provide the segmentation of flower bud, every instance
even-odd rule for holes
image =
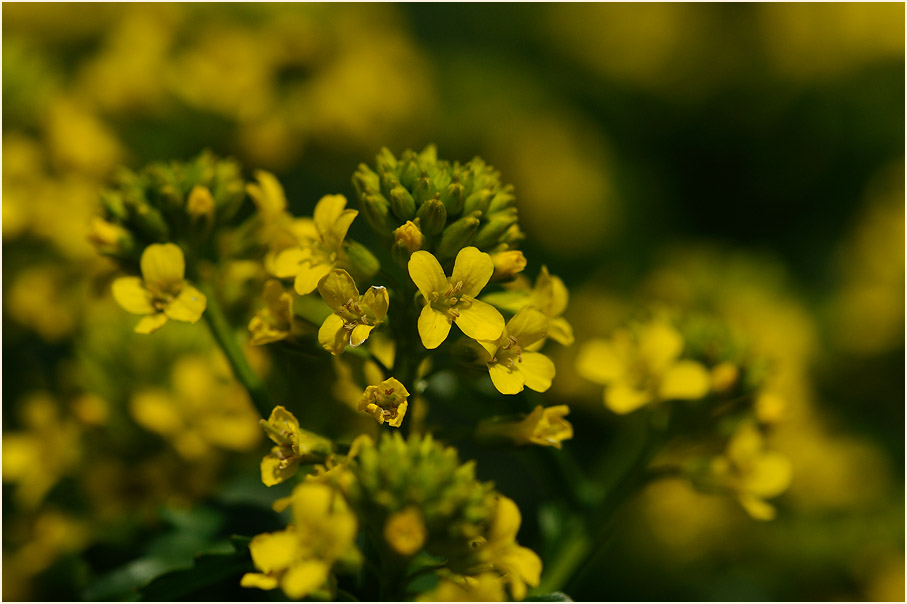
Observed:
[[[426,201],[420,206],[417,214],[422,232],[430,236],[436,235],[442,232],[446,226],[447,213],[445,205],[441,202],[439,194]]]
[[[476,236],[475,245],[481,249],[487,249],[493,247],[498,244],[501,236],[512,226],[516,224],[518,219],[516,208],[511,208],[505,211],[499,212],[491,216],[487,222],[480,228]]]
[[[396,185],[390,190],[390,201],[392,210],[398,219],[408,221],[412,219],[416,210],[416,204],[415,200],[408,190],[395,181]]]
[[[493,214],[512,207],[516,206],[516,199],[513,193],[513,189],[512,185],[507,185],[504,189],[495,194],[490,203],[488,209],[488,214]]]
[[[380,269],[380,262],[367,247],[353,240],[348,239],[343,242],[343,249],[345,253],[351,270],[357,277],[366,279],[376,274]]]
[[[492,279],[497,280],[507,279],[524,270],[527,264],[527,261],[521,250],[505,250],[490,254],[495,267]]]
[[[420,204],[432,198],[435,194],[435,190],[432,181],[426,172],[422,172],[421,177],[416,182],[413,193],[414,193],[415,202]]]
[[[463,186],[459,182],[455,181],[450,183],[442,193],[441,199],[447,209],[448,214],[453,215],[459,214],[463,208],[465,199]]]
[[[195,220],[206,216],[211,221],[214,216],[216,203],[211,193],[207,187],[196,185],[190,193],[186,205],[186,212]]]
[[[394,227],[394,223],[393,218],[390,214],[390,206],[386,198],[379,193],[369,193],[360,198],[361,203],[360,205],[367,220],[374,230],[380,234],[385,235],[391,233]]]
[[[107,221],[99,217],[94,217],[91,221],[88,237],[89,241],[97,248],[98,252],[102,254],[120,257],[127,256],[134,247],[134,241],[130,233],[125,229],[118,225]]]
[[[440,242],[437,247],[437,256],[440,258],[449,258],[453,257],[463,248],[471,244],[479,227],[480,221],[478,217],[474,215],[470,215],[462,218],[447,227],[443,232]]]
[[[402,185],[408,189],[413,190],[418,180],[422,174],[422,171],[417,160],[416,154],[411,151],[407,151],[402,154],[400,165],[398,165],[398,172],[400,175],[400,181]]]
[[[501,243],[505,243],[509,245],[512,245],[524,239],[525,235],[519,228],[518,224],[514,224],[509,227],[499,239]]]
[[[480,189],[467,197],[464,203],[463,212],[469,214],[478,211],[483,213],[487,212],[491,201],[494,196],[494,192],[489,189]]]
[[[395,241],[391,251],[395,261],[401,266],[406,266],[413,252],[420,250],[423,243],[423,236],[417,225],[408,220],[406,223],[394,231],[394,237]]]

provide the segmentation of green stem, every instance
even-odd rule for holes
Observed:
[[[207,284],[201,284],[200,288],[207,298],[207,305],[203,315],[215,340],[227,358],[236,378],[241,382],[248,392],[257,410],[263,418],[268,418],[272,408],[264,384],[249,364],[229,323],[221,308],[214,288]]]

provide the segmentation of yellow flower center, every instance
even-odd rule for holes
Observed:
[[[522,363],[522,348],[518,344],[517,339],[513,336],[508,336],[502,345],[498,349],[491,362],[501,364],[509,368],[513,368],[516,363]]]
[[[455,321],[459,317],[460,313],[457,307],[462,308],[468,308],[472,303],[474,299],[473,297],[460,293],[464,285],[463,281],[458,281],[455,283],[450,283],[444,292],[432,292],[430,302],[432,307],[441,312],[447,314],[450,319]]]

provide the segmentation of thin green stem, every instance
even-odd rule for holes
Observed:
[[[257,410],[263,418],[267,418],[272,408],[263,382],[254,371],[243,353],[235,334],[225,316],[218,300],[217,294],[213,287],[207,284],[201,284],[200,288],[207,298],[207,305],[203,315],[215,340],[227,358],[236,378],[241,382],[248,392]]]

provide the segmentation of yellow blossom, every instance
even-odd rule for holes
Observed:
[[[296,487],[291,497],[293,524],[283,531],[255,536],[249,546],[253,561],[260,573],[246,573],[241,580],[241,586],[268,590],[280,587],[290,599],[300,599],[323,587],[328,580],[333,567],[338,561],[353,562],[359,558],[354,542],[358,528],[356,518],[338,492],[325,484],[306,482]]]
[[[293,308],[293,300],[292,295],[284,290],[280,282],[276,280],[270,280],[265,283],[262,298],[265,304],[250,321],[248,328],[251,333],[250,344],[255,345],[261,345],[281,340],[287,337],[292,329]]]
[[[325,319],[318,333],[319,341],[325,349],[336,355],[342,353],[347,344],[357,347],[368,338],[371,331],[385,319],[389,302],[388,294],[385,287],[373,286],[361,297],[352,277],[343,269],[333,269],[318,283],[318,289],[324,301],[334,312]]]
[[[390,516],[385,524],[384,533],[385,539],[395,552],[404,556],[411,556],[418,552],[424,544],[427,536],[427,530],[421,513],[417,507],[409,507]]]
[[[521,514],[516,504],[508,497],[498,496],[495,513],[486,535],[476,543],[479,558],[482,562],[478,570],[494,570],[501,574],[504,582],[509,585],[514,600],[521,601],[526,597],[527,585],[535,586],[539,584],[542,567],[541,559],[534,551],[516,544],[516,537],[521,524]]]
[[[517,445],[525,445],[534,444],[545,446],[562,447],[561,441],[573,438],[573,427],[564,417],[571,411],[567,405],[559,405],[545,408],[538,404],[532,412],[521,421],[517,422],[483,420],[480,424],[476,435],[480,440],[490,439],[494,440],[503,438]]]
[[[548,320],[548,337],[561,344],[567,346],[573,344],[574,338],[572,326],[561,316],[566,309],[569,297],[568,291],[562,280],[558,277],[550,274],[547,267],[543,265],[533,288],[528,290],[528,281],[520,276],[517,282],[508,291],[486,295],[482,299],[497,307],[515,313],[528,305],[534,307],[543,313]]]
[[[510,319],[499,338],[493,341],[479,341],[483,356],[493,383],[497,390],[503,394],[516,394],[522,391],[524,386],[539,392],[547,391],[555,374],[555,366],[547,356],[537,352],[529,352],[525,349],[544,339],[548,324],[544,314],[532,307],[525,307]]]
[[[401,244],[408,252],[412,253],[420,250],[423,243],[423,234],[417,225],[408,220],[401,226],[394,231],[394,239],[396,244]]]
[[[765,500],[779,495],[785,491],[790,484],[792,476],[792,467],[789,460],[780,453],[766,450],[763,437],[754,423],[748,422],[740,427],[730,441],[724,454],[713,459],[710,466],[711,477],[722,487],[730,490],[736,494],[737,499],[750,516],[758,520],[772,520],[776,513],[775,508]]]
[[[419,597],[418,601],[429,602],[496,602],[505,601],[506,597],[501,577],[494,573],[488,572],[473,576],[452,575],[443,577],[435,588]]]
[[[437,259],[430,252],[420,251],[413,253],[408,266],[410,275],[426,302],[418,320],[418,329],[423,345],[428,349],[437,348],[447,338],[452,324],[456,323],[464,334],[476,340],[493,340],[500,336],[504,327],[504,319],[492,305],[475,299],[493,275],[494,267],[491,257],[474,247],[466,247],[458,253],[451,278],[447,278]]]
[[[625,414],[657,401],[674,399],[693,400],[706,396],[711,386],[711,376],[701,363],[691,360],[680,359],[684,344],[683,337],[674,327],[661,320],[654,320],[641,326],[637,335],[626,329],[618,330],[610,340],[594,339],[587,342],[581,350],[577,359],[577,371],[586,379],[605,386],[604,400],[606,407],[619,414]]]
[[[206,306],[206,296],[184,280],[185,270],[185,259],[182,251],[175,243],[149,245],[142,254],[141,263],[142,278],[136,277],[122,277],[115,280],[112,289],[115,300],[128,312],[145,316],[135,328],[136,333],[149,334],[160,328],[170,319],[194,323],[202,316]]]
[[[527,264],[527,261],[522,251],[518,250],[504,250],[491,253],[491,257],[494,264],[494,269],[493,278],[497,280],[510,278],[524,270]]]
[[[209,220],[214,218],[216,203],[209,189],[200,185],[196,185],[191,191],[187,199],[186,206],[187,213],[191,216],[196,218],[207,217]]]
[[[332,448],[330,441],[313,433],[301,429],[297,418],[282,406],[278,406],[273,409],[268,421],[259,420],[259,424],[268,436],[277,446],[273,447],[270,453],[263,458],[261,464],[262,483],[270,487],[285,481],[295,474],[300,463],[324,460],[330,453]]]
[[[392,377],[376,385],[369,385],[363,393],[358,405],[359,410],[370,414],[381,424],[387,422],[389,426],[400,427],[407,409],[409,393],[401,382]]]
[[[327,275],[336,264],[341,255],[341,247],[351,224],[358,214],[357,210],[345,209],[347,201],[343,195],[331,195],[321,198],[314,211],[314,232],[297,246],[284,250],[276,257],[274,267],[277,276],[281,278],[295,277],[295,289],[298,294],[305,295],[315,290],[320,280]]]

